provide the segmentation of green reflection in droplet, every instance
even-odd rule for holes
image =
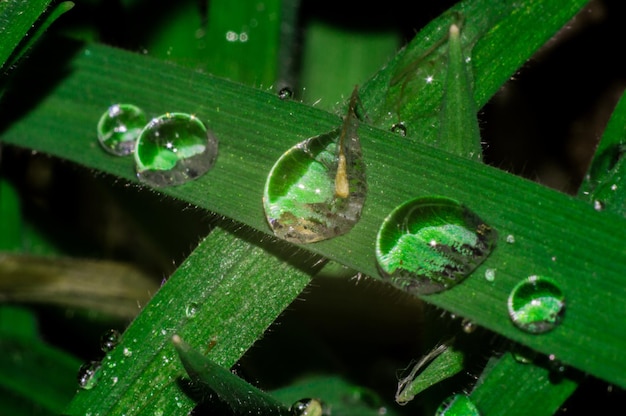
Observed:
[[[435,416],[479,416],[480,414],[476,406],[467,395],[461,394],[456,394],[443,401],[436,411]]]
[[[217,155],[218,142],[212,132],[195,116],[183,113],[167,113],[149,121],[138,138],[135,156],[137,175],[140,181],[158,187],[181,184],[197,178],[205,173],[214,165]]]
[[[438,195],[410,200],[393,210],[384,221],[379,231],[376,243],[376,256],[381,274],[398,288],[416,294],[427,294],[441,291],[452,287],[460,282],[470,273],[491,253],[496,241],[496,232],[466,207],[453,200]]]
[[[325,415],[325,407],[321,401],[317,399],[309,398],[304,398],[293,403],[290,407],[290,411],[293,416],[321,416]]]
[[[97,133],[98,141],[105,150],[110,153],[119,156],[123,156],[131,154],[135,149],[137,138],[147,122],[147,115],[138,107],[131,104],[114,104],[102,115],[97,125]]]
[[[508,309],[510,318],[515,325],[524,331],[535,334],[544,333],[553,329],[561,323],[565,309],[565,298],[561,290],[554,281],[545,277],[533,275],[517,284],[511,292],[508,299]]]
[[[78,380],[79,387],[86,390],[90,390],[96,386],[100,377],[101,361],[89,361],[82,365],[79,370],[77,378]]]
[[[266,216],[269,224],[277,237],[296,243],[309,243],[334,237],[349,232],[359,219],[367,191],[365,172],[359,139],[357,133],[358,121],[355,110],[357,98],[355,89],[347,115],[341,127],[328,133],[307,139],[297,144],[281,156],[270,171],[265,187],[263,201]]]

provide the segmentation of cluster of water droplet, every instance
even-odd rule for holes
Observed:
[[[79,387],[86,390],[90,390],[96,386],[100,377],[102,364],[101,360],[92,360],[85,363],[79,368],[77,378]],[[111,329],[102,334],[100,341],[100,348],[105,354],[109,352],[118,345],[121,340],[121,336],[120,332],[114,329]]]
[[[184,113],[166,113],[147,122],[147,115],[137,106],[130,104],[114,104],[101,117],[97,127],[98,141],[107,152],[119,156],[134,154],[138,180],[156,187],[179,185],[197,178],[207,172],[214,165],[217,155],[218,142],[216,138],[196,116]]]

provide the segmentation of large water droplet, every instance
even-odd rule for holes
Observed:
[[[467,395],[461,394],[456,394],[443,401],[436,411],[435,416],[479,416],[480,414],[476,406]]]
[[[413,199],[396,208],[384,221],[379,231],[376,243],[376,256],[381,274],[398,288],[416,294],[427,294],[442,291],[459,283],[468,275],[491,253],[497,237],[496,232],[466,207],[453,200],[437,196]]]
[[[274,233],[280,238],[297,243],[309,243],[334,237],[348,232],[359,220],[367,189],[364,164],[362,158],[360,142],[357,133],[358,121],[355,110],[358,97],[355,90],[351,99],[348,112],[341,128],[328,133],[310,138],[294,146],[281,156],[270,171],[265,187],[263,201],[267,219]]]
[[[290,411],[293,416],[321,416],[325,415],[325,407],[321,401],[317,399],[308,398],[304,398],[297,401],[290,406]]]
[[[138,178],[143,182],[158,187],[183,184],[204,174],[213,166],[217,156],[218,142],[212,132],[195,116],[182,113],[168,113],[151,120],[141,133],[138,139],[135,154],[135,158]]]
[[[121,339],[121,335],[120,332],[114,329],[111,329],[102,334],[100,341],[100,346],[102,351],[106,353],[110,351],[118,345]]]
[[[97,126],[97,132],[98,140],[101,145],[107,152],[119,156],[124,156],[132,153],[135,149],[137,138],[147,122],[147,115],[138,107],[131,104],[116,104],[109,107],[107,111],[101,116]]]
[[[565,298],[560,288],[549,278],[532,275],[516,285],[510,294],[508,300],[508,309],[510,318],[515,325],[524,331],[535,334],[544,333],[553,329],[561,323],[565,309]]]
[[[100,376],[99,370],[101,367],[101,362],[97,361],[89,361],[82,365],[79,370],[77,378],[78,380],[79,387],[86,390],[89,390],[95,387],[97,383]]]

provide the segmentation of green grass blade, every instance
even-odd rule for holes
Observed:
[[[228,404],[235,413],[248,414],[258,414],[278,416],[288,416],[292,414],[286,406],[267,393],[263,392],[224,368],[216,364],[183,341],[178,335],[173,335],[172,341],[180,359],[187,373],[197,388],[208,389],[207,394],[216,393],[220,399]]]
[[[577,388],[577,383],[566,378],[558,380],[551,376],[550,370],[536,365],[523,363],[514,359],[511,353],[507,353],[497,359],[499,363],[491,365],[479,380],[471,395],[472,400],[477,406],[482,414],[504,414],[513,416],[536,415],[554,415],[562,404],[573,392]]]
[[[8,410],[5,406],[5,398],[11,402],[18,397],[21,398],[22,403],[29,403],[32,409],[39,408],[47,412],[59,414],[71,399],[76,389],[76,376],[80,363],[76,358],[43,342],[37,335],[35,318],[29,311],[11,306],[1,306],[0,311],[0,392],[0,407],[3,411]]]
[[[208,348],[213,338],[217,340],[209,355],[210,359],[222,367],[230,368],[300,292],[309,281],[309,272],[313,272],[316,258],[258,233],[242,232],[233,233],[216,228],[198,246],[160,290],[126,331],[120,344],[107,355],[103,361],[97,386],[90,390],[80,390],[65,413],[69,415],[101,414],[153,415],[157,412],[176,414],[191,410],[195,401],[181,389],[180,378],[186,374],[171,342],[172,335],[177,334],[200,348]]]
[[[21,206],[20,198],[13,184],[0,176],[0,251],[19,251],[22,247],[22,229]]]
[[[500,237],[493,253],[470,277],[453,290],[427,297],[427,301],[542,352],[557,355],[564,363],[626,387],[626,364],[619,358],[626,345],[626,329],[620,324],[626,316],[626,288],[622,271],[626,236],[614,231],[626,225],[626,219],[604,212],[597,212],[586,203],[494,168],[463,159],[418,143],[409,147],[394,134],[361,124],[359,131],[368,173],[370,192],[361,220],[349,234],[305,248],[368,275],[378,277],[373,244],[382,219],[394,208],[410,197],[437,194],[461,201],[497,230]],[[262,208],[261,200],[266,174],[283,151],[304,139],[338,127],[342,121],[336,116],[298,103],[282,101],[273,95],[140,56],[102,46],[93,45],[77,52],[68,75],[26,115],[6,114],[16,121],[2,130],[1,141],[49,153],[135,182],[132,160],[105,155],[95,141],[95,123],[111,102],[130,101],[153,113],[172,108],[194,112],[212,128],[220,141],[220,154],[215,168],[202,178],[182,186],[163,189],[164,194],[183,200],[269,233]],[[557,280],[566,296],[568,308],[563,325],[550,333],[539,336],[524,333],[514,327],[507,316],[506,298],[517,282],[532,274],[546,274]],[[483,278],[487,269],[496,269],[494,281]],[[506,242],[509,235],[514,237],[515,243]]]

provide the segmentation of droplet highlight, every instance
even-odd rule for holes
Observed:
[[[114,329],[111,329],[102,334],[100,341],[100,346],[102,351],[106,353],[114,349],[120,342],[122,337],[120,332]]]
[[[436,411],[435,416],[479,416],[480,412],[476,406],[467,395],[461,394],[456,394],[451,396],[443,401]]]
[[[554,281],[545,277],[533,275],[524,280],[516,285],[510,294],[508,300],[508,310],[510,318],[517,327],[527,332],[534,334],[539,334],[547,332],[553,329],[561,323],[565,310],[565,298],[561,290]]]
[[[384,221],[379,230],[376,242],[376,257],[381,275],[396,287],[408,292],[418,294],[430,294],[451,288],[467,277],[493,250],[497,237],[496,231],[479,218],[475,213],[456,201],[441,196],[432,196],[410,200],[393,210]]]
[[[79,387],[86,390],[90,390],[96,386],[100,375],[99,369],[101,368],[101,362],[97,361],[89,361],[82,365],[79,370],[77,376]]]
[[[138,139],[135,154],[136,167],[139,180],[152,186],[159,187],[183,184],[199,177],[212,168],[217,157],[218,147],[218,141],[211,131],[195,116],[183,113],[166,113],[150,121],[142,131]]]
[[[101,116],[97,125],[97,134],[98,140],[103,149],[112,154],[118,156],[124,156],[133,153],[135,149],[137,139],[147,122],[147,117],[143,110],[136,106],[131,104],[114,104],[108,108],[106,112]]]
[[[359,139],[357,134],[358,120],[355,112],[358,97],[355,89],[351,99],[347,115],[341,128],[307,139],[291,148],[281,156],[272,168],[265,185],[263,201],[266,217],[270,226],[277,237],[296,243],[310,243],[342,235],[349,231],[359,221],[367,190],[365,171]]]

